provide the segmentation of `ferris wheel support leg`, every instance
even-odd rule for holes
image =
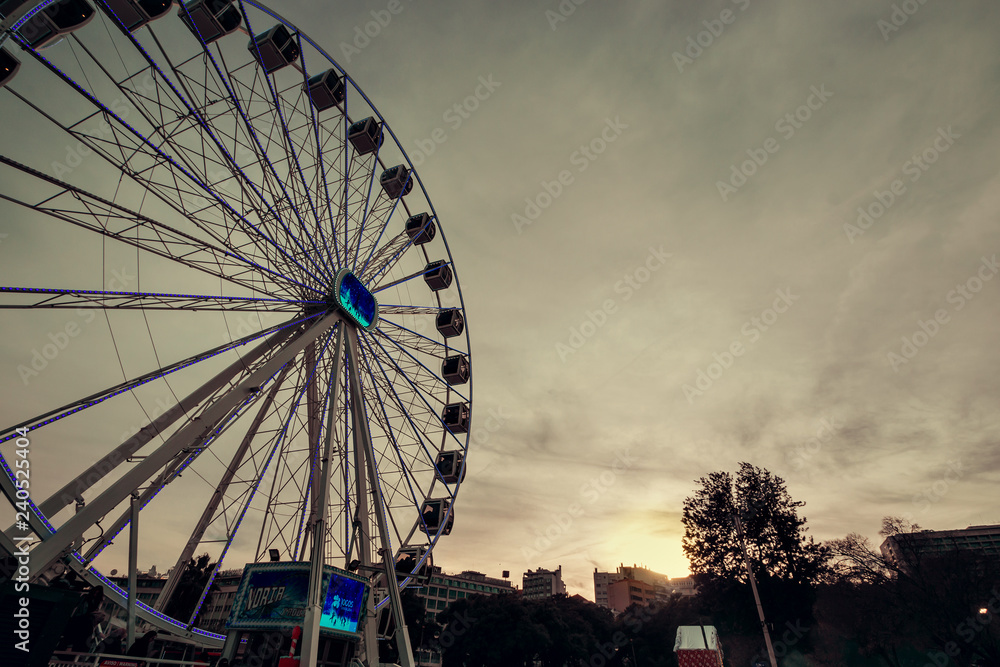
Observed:
[[[291,340],[247,378],[218,399],[201,414],[201,419],[193,421],[172,434],[164,443],[116,481],[33,550],[29,577],[34,578],[46,570],[72,546],[72,542],[122,502],[138,487],[153,476],[183,449],[203,436],[215,424],[296,356],[311,342],[327,331],[339,317],[329,313],[315,324]]]
[[[187,565],[223,499],[261,425],[265,419],[290,369],[290,365],[286,365],[279,374],[258,410],[254,420],[251,424],[207,505],[201,517],[174,566],[154,605],[155,610],[163,611],[171,598]]]
[[[52,517],[122,463],[138,450],[191,410],[195,408],[220,386],[238,373],[254,363],[269,350],[281,343],[293,332],[290,327],[267,338],[249,352],[231,364],[204,385],[191,393],[174,406],[142,428],[123,443],[92,465],[71,481],[40,504],[39,508],[45,516]]]
[[[391,610],[396,623],[395,635],[399,657],[402,667],[415,667],[407,627],[402,612],[402,605],[396,576],[394,553],[389,540],[389,530],[386,515],[387,510],[376,470],[373,444],[364,406],[363,394],[361,389],[357,334],[355,329],[348,329],[347,334],[348,342],[347,346],[351,402],[356,433],[360,435],[367,464],[368,480],[372,487],[373,496],[376,503],[375,512],[381,545],[382,561],[386,586],[388,591]]]
[[[138,523],[139,517],[139,497],[137,493],[131,495],[130,507],[129,540],[128,583],[129,581],[127,615],[127,647],[131,647],[135,641],[137,586]]]
[[[316,500],[317,510],[312,527],[312,550],[307,605],[303,625],[303,638],[300,663],[303,667],[311,667],[316,664],[318,657],[318,644],[324,599],[322,593],[323,566],[325,562],[325,540],[327,507],[331,472],[332,444],[332,437],[340,383],[339,379],[343,352],[344,324],[340,323],[336,336],[333,368],[331,372],[331,384],[327,425],[321,459],[322,465]]]

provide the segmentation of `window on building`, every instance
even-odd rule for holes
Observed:
[[[451,599],[456,599],[457,595],[457,591],[451,588],[448,592],[448,598]]]

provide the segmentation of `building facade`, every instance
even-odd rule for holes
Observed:
[[[939,531],[927,530],[888,536],[879,548],[886,560],[902,568],[908,567],[913,561],[922,557],[930,557],[957,550],[966,550],[975,552],[1000,560],[1000,525],[980,525],[962,529]]]
[[[564,595],[568,592],[562,579],[561,564],[554,572],[540,568],[534,571],[530,570],[523,574],[523,594],[526,599],[540,599],[557,595]]]
[[[648,604],[653,601],[667,598],[674,593],[686,596],[696,595],[695,581],[689,576],[671,579],[667,576],[637,565],[627,566],[621,564],[616,572],[600,572],[594,568],[595,602],[600,606],[613,610],[621,604],[623,592],[629,587],[619,587],[614,606],[609,595],[611,585],[626,580],[633,581],[632,587],[641,589],[638,593],[630,590],[630,595],[635,594],[644,600],[641,604]],[[653,590],[652,598],[644,591]]]

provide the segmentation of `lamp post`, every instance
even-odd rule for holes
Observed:
[[[771,667],[777,667],[776,659],[771,641],[755,579],[746,548],[745,539],[741,520],[738,514],[733,515],[735,523],[737,534],[745,565],[755,600],[758,613],[770,661]]]

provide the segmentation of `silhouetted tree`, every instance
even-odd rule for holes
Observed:
[[[173,594],[164,611],[166,615],[187,620],[191,616],[217,564],[210,562],[210,555],[206,553],[189,561],[177,585]],[[218,590],[214,582],[213,582],[213,590]]]
[[[829,550],[806,535],[806,518],[797,514],[804,502],[792,500],[784,480],[766,470],[744,462],[735,476],[727,472],[715,472],[698,480],[699,489],[684,501],[682,519],[685,530],[682,545],[698,585],[700,605],[723,637],[746,637],[763,648],[763,638],[746,571],[746,566],[736,523],[737,516],[742,524],[747,556],[756,577],[761,598],[775,641],[791,628],[798,651],[808,648],[808,640],[801,634],[813,626],[812,610],[817,585],[829,577]]]

